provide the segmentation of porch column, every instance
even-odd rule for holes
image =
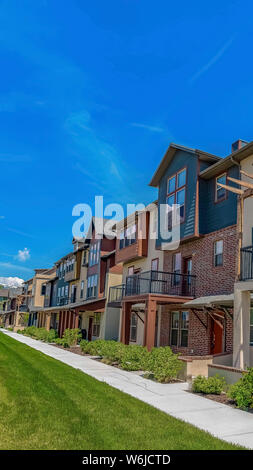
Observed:
[[[146,302],[145,313],[144,337],[144,344],[147,348],[150,351],[155,345],[155,334],[156,312],[156,301],[149,298]]]
[[[50,313],[46,313],[45,326],[46,330],[48,330],[49,332],[50,328],[51,319],[51,315]]]
[[[58,331],[59,337],[62,337],[63,325],[63,318],[62,311],[60,311],[59,314],[59,320]]]
[[[121,342],[125,344],[129,344],[130,336],[130,330],[131,312],[131,308],[132,304],[129,302],[123,302],[122,309],[122,314],[121,333]]]
[[[74,329],[78,329],[79,323],[79,315],[80,314],[76,313],[72,315],[74,315],[74,323],[73,327]]]
[[[244,369],[250,366],[250,299],[250,291],[245,291],[235,288],[234,301],[234,310],[233,333],[233,366],[237,368]]]

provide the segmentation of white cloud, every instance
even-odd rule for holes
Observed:
[[[0,285],[2,285],[5,287],[21,287],[24,281],[24,280],[18,277],[0,277]]]
[[[1,215],[0,214],[0,219],[5,219],[5,216]]]
[[[18,253],[17,258],[19,261],[23,261],[23,262],[30,258],[30,250],[29,250],[26,248],[22,249],[24,250],[18,250]]]
[[[166,132],[164,128],[156,126],[140,123],[133,122],[133,123],[129,124],[134,127],[142,128],[149,131],[158,133],[162,133]]]
[[[223,55],[226,51],[231,45],[234,39],[234,37],[232,37],[221,47],[215,55],[211,58],[209,62],[208,62],[193,75],[190,80],[190,83],[192,83],[196,80],[203,74],[208,71],[208,69],[214,65]]]

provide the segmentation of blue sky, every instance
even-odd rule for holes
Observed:
[[[154,171],[171,141],[225,156],[229,153],[232,142],[239,138],[252,141],[252,111],[253,107],[252,70],[253,8],[251,2],[229,1],[193,2],[183,1],[179,2],[143,0],[63,0],[0,0],[0,58],[1,64],[0,87],[0,166],[1,170],[0,203],[0,276],[31,277],[34,268],[48,267],[71,249],[72,227],[72,207],[79,202],[93,205],[95,195],[104,195],[105,203],[149,202],[156,198],[156,191],[148,185]]]

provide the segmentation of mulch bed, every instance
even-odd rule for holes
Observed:
[[[65,348],[61,345],[53,343],[50,345],[52,345],[58,348],[62,349],[66,351],[73,352],[71,353],[77,354],[83,356],[87,356],[87,355],[83,353],[80,347],[81,346],[74,346],[66,348]]]

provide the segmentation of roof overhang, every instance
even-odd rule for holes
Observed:
[[[201,172],[200,173],[201,178],[205,179],[209,179],[218,174],[230,168],[236,164],[237,163],[239,163],[244,159],[248,157],[253,154],[253,141],[251,141],[251,142],[240,149],[232,153],[223,159],[220,160],[211,166]]]
[[[177,150],[183,151],[198,156],[201,160],[208,161],[212,163],[217,163],[215,162],[220,161],[221,157],[216,156],[200,150],[187,147],[172,143],[171,143],[168,148],[165,154],[153,176],[149,184],[150,186],[157,187],[161,178],[169,164],[172,160]]]

